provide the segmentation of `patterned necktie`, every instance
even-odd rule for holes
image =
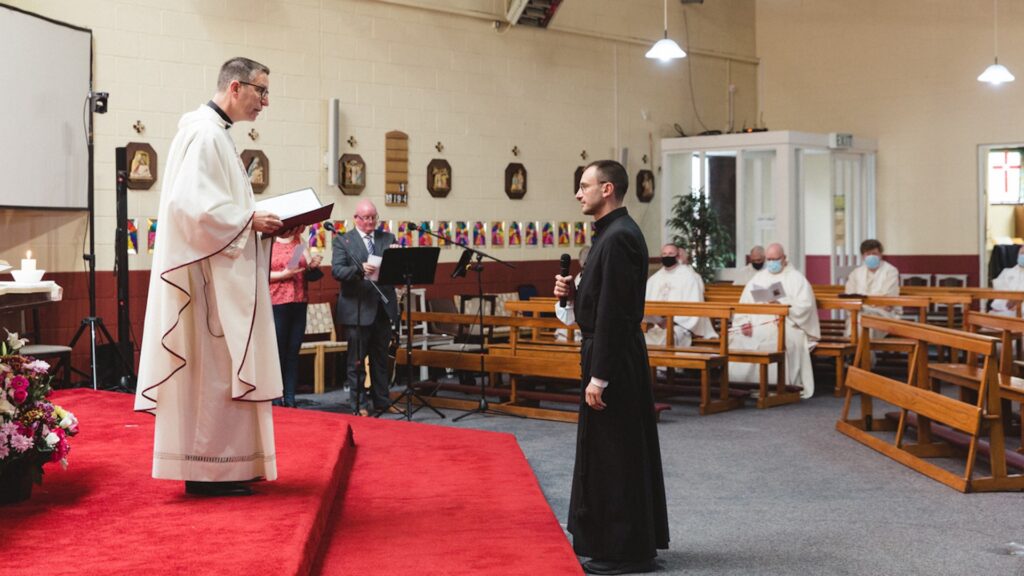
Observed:
[[[372,235],[367,234],[364,238],[365,238],[368,252],[371,256],[374,252],[374,247]]]

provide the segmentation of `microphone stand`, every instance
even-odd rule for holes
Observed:
[[[463,270],[456,269],[453,273],[453,277],[463,277],[468,270],[476,271],[478,294],[478,328],[481,341],[480,346],[480,367],[478,375],[480,386],[478,406],[474,409],[454,419],[453,423],[475,414],[489,414],[513,416],[525,419],[525,416],[511,413],[490,407],[486,395],[486,374],[483,355],[487,353],[483,317],[484,297],[482,283],[483,259],[488,258],[511,269],[515,269],[514,265],[476,249],[466,244],[454,243],[448,238],[438,235],[432,231],[417,227],[413,223],[414,229],[419,229],[421,233],[425,233],[462,248],[465,252],[460,260],[462,262],[467,252],[473,255],[475,262],[466,264]]]

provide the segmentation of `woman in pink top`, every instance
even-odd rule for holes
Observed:
[[[274,404],[295,408],[295,392],[298,375],[299,353],[304,335],[308,302],[308,282],[305,272],[319,268],[322,258],[319,254],[311,256],[302,240],[303,227],[293,236],[275,238],[271,259],[270,290],[284,390],[283,401],[275,399]]]

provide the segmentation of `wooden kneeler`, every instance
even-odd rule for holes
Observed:
[[[846,435],[919,472],[962,492],[1024,490],[1024,476],[1007,474],[1003,423],[1000,416],[1000,396],[995,354],[995,339],[951,329],[864,315],[861,319],[861,330],[855,367],[850,367],[847,373],[845,402],[836,429]],[[943,346],[980,356],[982,364],[977,401],[974,405],[932,391],[928,365],[928,345]],[[867,331],[873,328],[915,342],[911,356],[907,383],[869,372],[871,346]],[[965,434],[969,439],[964,473],[961,477],[925,459],[954,456],[957,452],[955,445],[935,439],[931,423],[943,425]],[[873,419],[873,398],[899,408],[899,420],[895,425],[895,439],[891,442],[871,432],[894,429],[891,421]],[[991,475],[982,477],[974,475],[979,440],[984,434],[989,437]],[[910,444],[904,436],[910,412],[916,415],[917,441]],[[854,393],[861,395],[860,418],[849,417]]]

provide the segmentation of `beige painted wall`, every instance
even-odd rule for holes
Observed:
[[[114,148],[131,141],[150,142],[160,157],[160,172],[179,117],[211,97],[219,64],[231,56],[245,55],[266,63],[272,69],[270,107],[255,124],[241,123],[231,131],[239,148],[261,148],[271,161],[269,196],[312,184],[325,201],[336,201],[335,219],[351,218],[356,200],[326,186],[327,100],[335,97],[341,100],[341,140],[354,136],[358,145],[340,151],[360,153],[368,163],[368,184],[361,197],[377,201],[383,218],[407,220],[584,220],[571,196],[572,175],[584,149],[591,159],[617,157],[619,148],[630,148],[628,171],[633,175],[643,167],[640,156],[659,157],[652,143],[673,134],[677,122],[690,134],[699,130],[694,107],[708,129],[726,127],[729,83],[736,85],[735,125],[753,124],[757,107],[753,0],[721,0],[687,8],[670,2],[670,35],[683,39],[683,10],[687,12],[693,54],[689,61],[664,65],[642,58],[650,42],[661,35],[661,0],[568,0],[548,30],[514,28],[497,33],[492,24],[504,2],[498,0],[238,0],[165,2],[161,0],[19,0],[12,5],[94,30],[95,89],[110,92],[110,113],[96,116],[96,239],[99,270],[112,270],[114,231]],[[48,270],[83,270],[84,215],[0,210],[5,232],[0,258],[16,261],[30,247]],[[392,208],[383,206],[383,134],[396,129],[410,134],[410,207]],[[434,157],[446,158],[453,167],[453,192],[445,199],[432,199],[425,190],[426,164]],[[523,201],[509,201],[503,193],[504,166],[513,160],[527,165],[529,190]],[[656,202],[640,205],[632,194],[627,204],[656,248],[661,218]],[[129,191],[129,216],[142,220],[157,215],[160,181],[150,191]],[[510,260],[556,258],[564,249],[502,249],[496,254]],[[151,260],[145,253],[129,258],[132,269],[148,269]],[[696,105],[691,101],[688,71],[692,66]],[[131,126],[139,120],[147,127],[139,136]],[[246,135],[253,127],[260,135],[255,143]],[[445,147],[441,155],[433,147],[439,140]],[[441,258],[452,261],[458,255],[450,251]]]
[[[758,0],[756,7],[757,54],[761,59],[759,84],[766,123],[773,129],[852,133],[878,139],[878,235],[893,254],[977,254],[979,247],[977,173],[977,146],[983,144],[1022,141],[1024,117],[1020,112],[1024,86],[1024,2],[1002,1],[999,6],[999,60],[1019,77],[1016,83],[994,88],[975,79],[993,59],[993,7],[990,1],[936,0]]]

